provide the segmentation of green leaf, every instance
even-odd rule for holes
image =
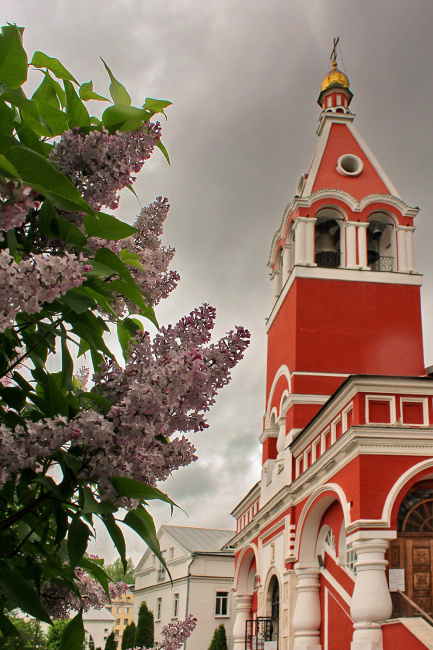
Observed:
[[[41,100],[37,100],[37,105],[42,122],[39,119],[38,121],[25,119],[25,123],[39,135],[44,136],[46,132],[49,128],[50,135],[60,135],[68,128],[68,124],[70,120],[70,116],[68,113],[64,112],[47,102]]]
[[[126,498],[137,499],[145,501],[152,500],[159,500],[170,504],[172,511],[174,506],[177,505],[164,493],[154,487],[143,483],[134,479],[123,477],[112,477],[111,483],[116,491],[118,498]]]
[[[0,155],[0,174],[9,179],[14,180],[19,180],[20,176],[15,168],[1,153]]]
[[[8,609],[12,609],[18,607],[25,612],[38,619],[47,623],[52,624],[51,620],[48,614],[41,604],[38,594],[29,582],[20,575],[21,574],[10,569],[6,564],[2,563],[0,567],[0,586],[8,600]]]
[[[122,104],[127,106],[131,106],[131,98],[126,89],[114,76],[111,70],[102,58],[101,59],[109,75],[111,82],[109,89],[110,94],[113,100],[114,104]]]
[[[119,256],[124,263],[131,265],[143,271],[143,268],[140,262],[141,258],[139,254],[131,252],[127,249],[121,249],[119,252]]]
[[[144,103],[143,108],[149,110],[154,114],[158,113],[162,113],[165,115],[164,109],[173,104],[171,101],[165,100],[161,100],[150,98],[146,98],[145,105]]]
[[[169,164],[171,164],[170,161],[169,155],[165,147],[161,141],[162,140],[159,140],[156,145],[157,148],[160,149],[166,159]]]
[[[63,632],[59,646],[59,650],[80,650],[83,645],[85,637],[85,632],[82,617],[82,609],[80,609],[79,613],[68,623]]]
[[[45,72],[41,83],[32,95],[32,99],[36,101],[42,101],[49,104],[55,108],[59,108],[60,104],[59,99],[57,93],[57,89],[55,84],[60,85],[52,79],[48,72]]]
[[[79,94],[80,98],[84,101],[94,100],[99,101],[111,101],[106,98],[98,94],[93,91],[93,81],[88,82],[84,83],[80,86],[79,90]]]
[[[90,117],[87,109],[79,97],[70,81],[66,80],[65,79],[64,84],[66,95],[66,110],[70,117],[68,121],[70,127],[72,128],[76,126],[80,127],[83,126],[91,126]]]
[[[117,512],[118,508],[112,505],[110,501],[98,501],[96,500],[92,491],[88,486],[83,487],[84,503],[82,510],[83,515],[92,513],[101,514],[105,515],[110,514]]]
[[[94,299],[87,295],[83,295],[83,294],[75,289],[71,289],[62,297],[62,301],[76,313],[81,314],[86,312],[90,309],[94,308],[96,304]]]
[[[27,79],[27,55],[22,44],[22,37],[23,29],[14,25],[9,25],[1,27],[0,44],[0,80],[8,85],[12,88],[19,88]]]
[[[112,515],[102,516],[102,520],[120,556],[125,569],[126,571],[126,545],[124,537],[122,531],[116,522],[115,518]]]
[[[157,538],[154,522],[150,514],[141,506],[127,513],[123,521],[127,525],[138,534],[141,538],[158,558],[165,567],[165,561],[162,555],[158,539]]]
[[[93,236],[98,237],[112,241],[129,237],[137,232],[136,228],[124,222],[117,219],[112,215],[100,212],[92,215],[87,215],[84,219],[84,224],[85,230],[88,236]]]
[[[26,394],[19,388],[15,387],[11,387],[0,385],[0,395],[2,400],[10,407],[14,409],[19,412],[23,409],[26,402]]]
[[[58,170],[58,168],[47,160],[41,155],[31,150],[24,146],[13,146],[4,151],[4,156],[15,168],[23,181],[48,198],[54,205],[60,209],[68,211],[77,211],[89,214],[93,214],[93,210],[82,197],[80,193],[74,186],[70,180]]]
[[[73,390],[73,385],[72,378],[74,366],[72,358],[67,345],[66,330],[62,327],[63,334],[61,338],[62,362],[62,388],[65,388],[67,390]]]
[[[98,563],[93,562],[87,558],[82,558],[79,564],[80,567],[84,569],[96,579],[103,588],[108,598],[110,599],[110,596],[108,584],[110,580],[109,576],[105,572],[102,567],[97,564]]]
[[[123,262],[118,255],[109,249],[99,249],[95,255],[95,261],[105,265],[112,269],[117,275],[130,284],[135,287],[135,283],[129,271]]]
[[[64,80],[68,80],[72,81],[78,85],[78,83],[72,75],[61,63],[57,58],[53,58],[48,56],[40,51],[36,51],[33,56],[31,63],[35,68],[46,68],[50,70],[56,77]]]
[[[102,124],[107,127],[114,127],[122,131],[130,130],[134,130],[141,126],[146,121],[147,115],[146,110],[135,107],[117,104],[109,107],[102,113]]]
[[[71,568],[75,568],[80,563],[87,548],[88,540],[90,535],[90,531],[87,525],[81,520],[79,516],[73,518],[69,528],[67,542],[67,546],[69,561]]]
[[[124,280],[117,279],[110,282],[110,289],[117,291],[121,295],[128,300],[132,302],[143,312],[147,309],[148,305],[144,300],[141,293],[137,287],[132,285]]]
[[[108,411],[111,407],[112,406],[109,400],[101,395],[97,393],[93,392],[84,392],[83,391],[82,396],[92,401],[98,406],[102,407],[103,409]]]

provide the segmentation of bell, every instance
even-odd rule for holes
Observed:
[[[315,255],[315,262],[319,267],[328,268],[338,268],[340,265],[340,251],[332,235],[328,232],[320,232],[316,240]]]
[[[320,233],[316,241],[316,253],[321,252],[338,252],[338,248],[331,234],[329,232],[325,233]]]

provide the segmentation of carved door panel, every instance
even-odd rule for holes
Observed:
[[[433,611],[432,589],[433,553],[433,539],[426,537],[403,537],[392,541],[388,553],[389,568],[403,568],[405,572],[405,594],[427,613],[431,615]],[[393,617],[401,617],[418,615],[413,607],[408,603],[396,592],[390,592],[393,604]]]

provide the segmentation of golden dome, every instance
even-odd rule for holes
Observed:
[[[345,88],[349,88],[349,81],[346,75],[338,69],[336,61],[334,61],[332,65],[332,71],[326,75],[322,83],[321,92],[323,92],[332,87],[337,86]]]

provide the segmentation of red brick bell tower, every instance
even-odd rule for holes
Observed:
[[[321,110],[316,150],[309,168],[300,178],[294,198],[286,208],[272,243],[268,261],[272,280],[272,306],[267,322],[267,367],[265,412],[260,440],[263,460],[260,480],[233,510],[238,530],[231,542],[236,550],[234,650],[253,650],[264,647],[277,650],[392,650],[398,646],[411,650],[433,647],[433,630],[421,630],[423,621],[414,620],[414,605],[433,617],[433,380],[424,371],[420,297],[421,275],[415,270],[413,249],[414,219],[419,209],[407,206],[354,126],[355,115],[350,110],[352,96],[347,75],[338,69],[334,46],[332,66],[323,81],[318,101]]]

